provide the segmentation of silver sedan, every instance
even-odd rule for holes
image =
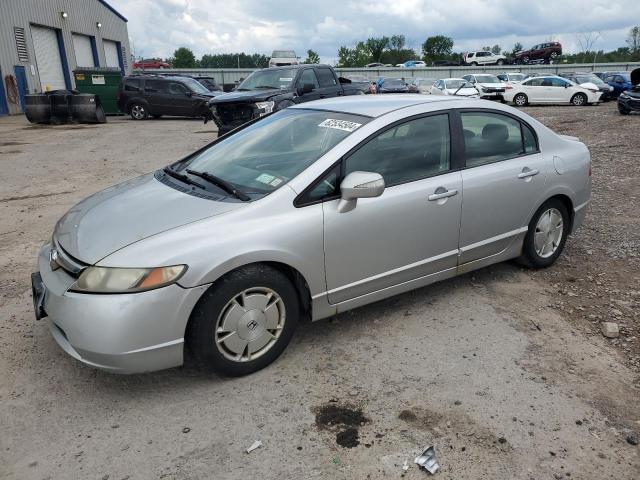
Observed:
[[[36,318],[47,317],[52,336],[68,354],[93,367],[124,373],[149,371],[182,365],[185,345],[203,366],[226,375],[244,375],[266,366],[280,355],[303,320],[322,318],[501,261],[516,258],[534,268],[548,267],[561,255],[567,237],[583,222],[591,191],[590,153],[578,139],[555,134],[536,120],[508,106],[464,98],[408,95],[337,98],[288,108],[241,127],[167,167],[101,191],[77,204],[57,222],[51,242],[40,249],[39,271],[31,275]]]

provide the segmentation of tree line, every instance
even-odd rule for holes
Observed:
[[[442,35],[430,36],[423,42],[418,50],[409,47],[405,35],[398,34],[390,36],[373,37],[357,42],[352,46],[341,46],[338,51],[337,67],[362,67],[371,63],[378,63],[395,65],[411,60],[422,60],[429,65],[436,61],[448,61],[457,62],[461,61],[463,52],[455,51],[453,38]],[[577,34],[577,39],[582,51],[574,54],[563,54],[562,61],[568,63],[615,62],[627,62],[640,61],[640,26],[635,26],[629,30],[626,41],[627,45],[608,52],[593,49],[593,45],[599,34],[592,32]],[[191,49],[180,46],[167,61],[174,68],[267,68],[269,63],[269,57],[263,54],[230,53],[226,54],[205,54],[198,60]],[[509,50],[504,49],[499,45],[485,46],[481,49],[512,58],[525,47],[518,42]],[[320,58],[316,51],[308,50],[304,63],[320,63]]]

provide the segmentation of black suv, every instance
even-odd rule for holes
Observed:
[[[130,115],[135,120],[144,120],[150,116],[158,118],[164,115],[188,117],[202,117],[208,113],[207,103],[217,93],[212,93],[200,83],[193,78],[178,76],[133,75],[123,78],[118,93],[118,106],[121,111]]]

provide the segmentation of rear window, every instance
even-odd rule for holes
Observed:
[[[167,82],[161,80],[157,80],[147,79],[145,82],[145,89],[146,91],[157,92],[161,92],[165,91]]]

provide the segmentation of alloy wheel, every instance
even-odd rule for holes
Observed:
[[[131,114],[134,118],[139,120],[144,118],[145,116],[145,110],[143,106],[136,104],[131,109]]]
[[[541,214],[536,225],[534,237],[534,247],[537,254],[543,258],[549,258],[555,253],[562,240],[564,229],[563,217],[560,211],[555,208],[550,208]]]
[[[583,95],[579,94],[578,94],[574,96],[572,100],[573,105],[577,106],[581,106],[585,103],[585,99]]]
[[[219,351],[225,358],[237,362],[246,362],[254,360],[269,351],[277,341],[283,330],[286,318],[286,312],[283,300],[275,291],[265,287],[255,287],[243,291],[233,297],[223,309],[217,321],[215,331],[215,344]]]
[[[524,106],[526,103],[526,98],[524,95],[520,94],[514,98],[514,101],[517,106]]]

